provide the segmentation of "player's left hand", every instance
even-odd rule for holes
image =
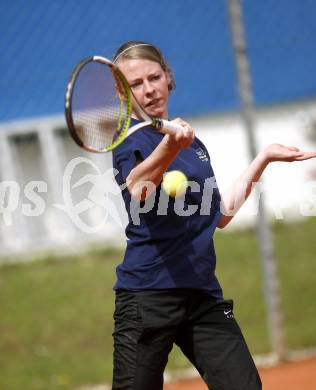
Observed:
[[[263,152],[264,155],[267,162],[282,161],[287,162],[300,161],[307,160],[312,158],[316,158],[316,151],[310,152],[303,151],[296,147],[291,146],[287,146],[275,143],[268,146]]]

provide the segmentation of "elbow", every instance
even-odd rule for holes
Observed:
[[[221,229],[226,228],[224,227],[228,224],[226,223],[224,223],[220,220],[217,225],[217,228]]]
[[[226,226],[226,224],[222,224],[220,221],[217,225],[217,228],[222,229]]]
[[[220,219],[217,225],[217,228],[222,229],[226,227],[231,220],[232,218],[232,216],[227,216],[222,214]]]
[[[126,180],[127,189],[131,195],[132,199],[138,202],[143,202],[156,190],[156,186],[153,182],[149,181],[135,180],[134,181],[130,174]]]
[[[147,199],[149,195],[145,188],[141,189],[136,187],[138,187],[139,186],[134,186],[132,187],[128,187],[128,189],[131,195],[131,197],[134,201],[139,202],[143,202]]]

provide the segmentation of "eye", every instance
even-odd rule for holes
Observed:
[[[154,80],[160,80],[161,76],[162,75],[158,74],[156,75],[155,75],[151,78]]]
[[[141,83],[141,81],[137,81],[131,84],[130,85],[131,88],[134,89],[138,89],[136,88],[140,87]]]

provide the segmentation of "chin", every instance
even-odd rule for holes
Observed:
[[[166,117],[164,111],[158,110],[150,110],[152,111],[148,111],[148,114],[151,116],[159,118],[164,118]]]

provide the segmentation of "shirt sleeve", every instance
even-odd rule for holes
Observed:
[[[130,172],[136,165],[137,161],[141,161],[144,160],[152,153],[153,149],[149,142],[146,142],[146,139],[139,136],[139,134],[136,134],[125,139],[118,147],[113,150],[113,167],[117,169],[120,173],[122,183],[126,183],[126,179]]]

